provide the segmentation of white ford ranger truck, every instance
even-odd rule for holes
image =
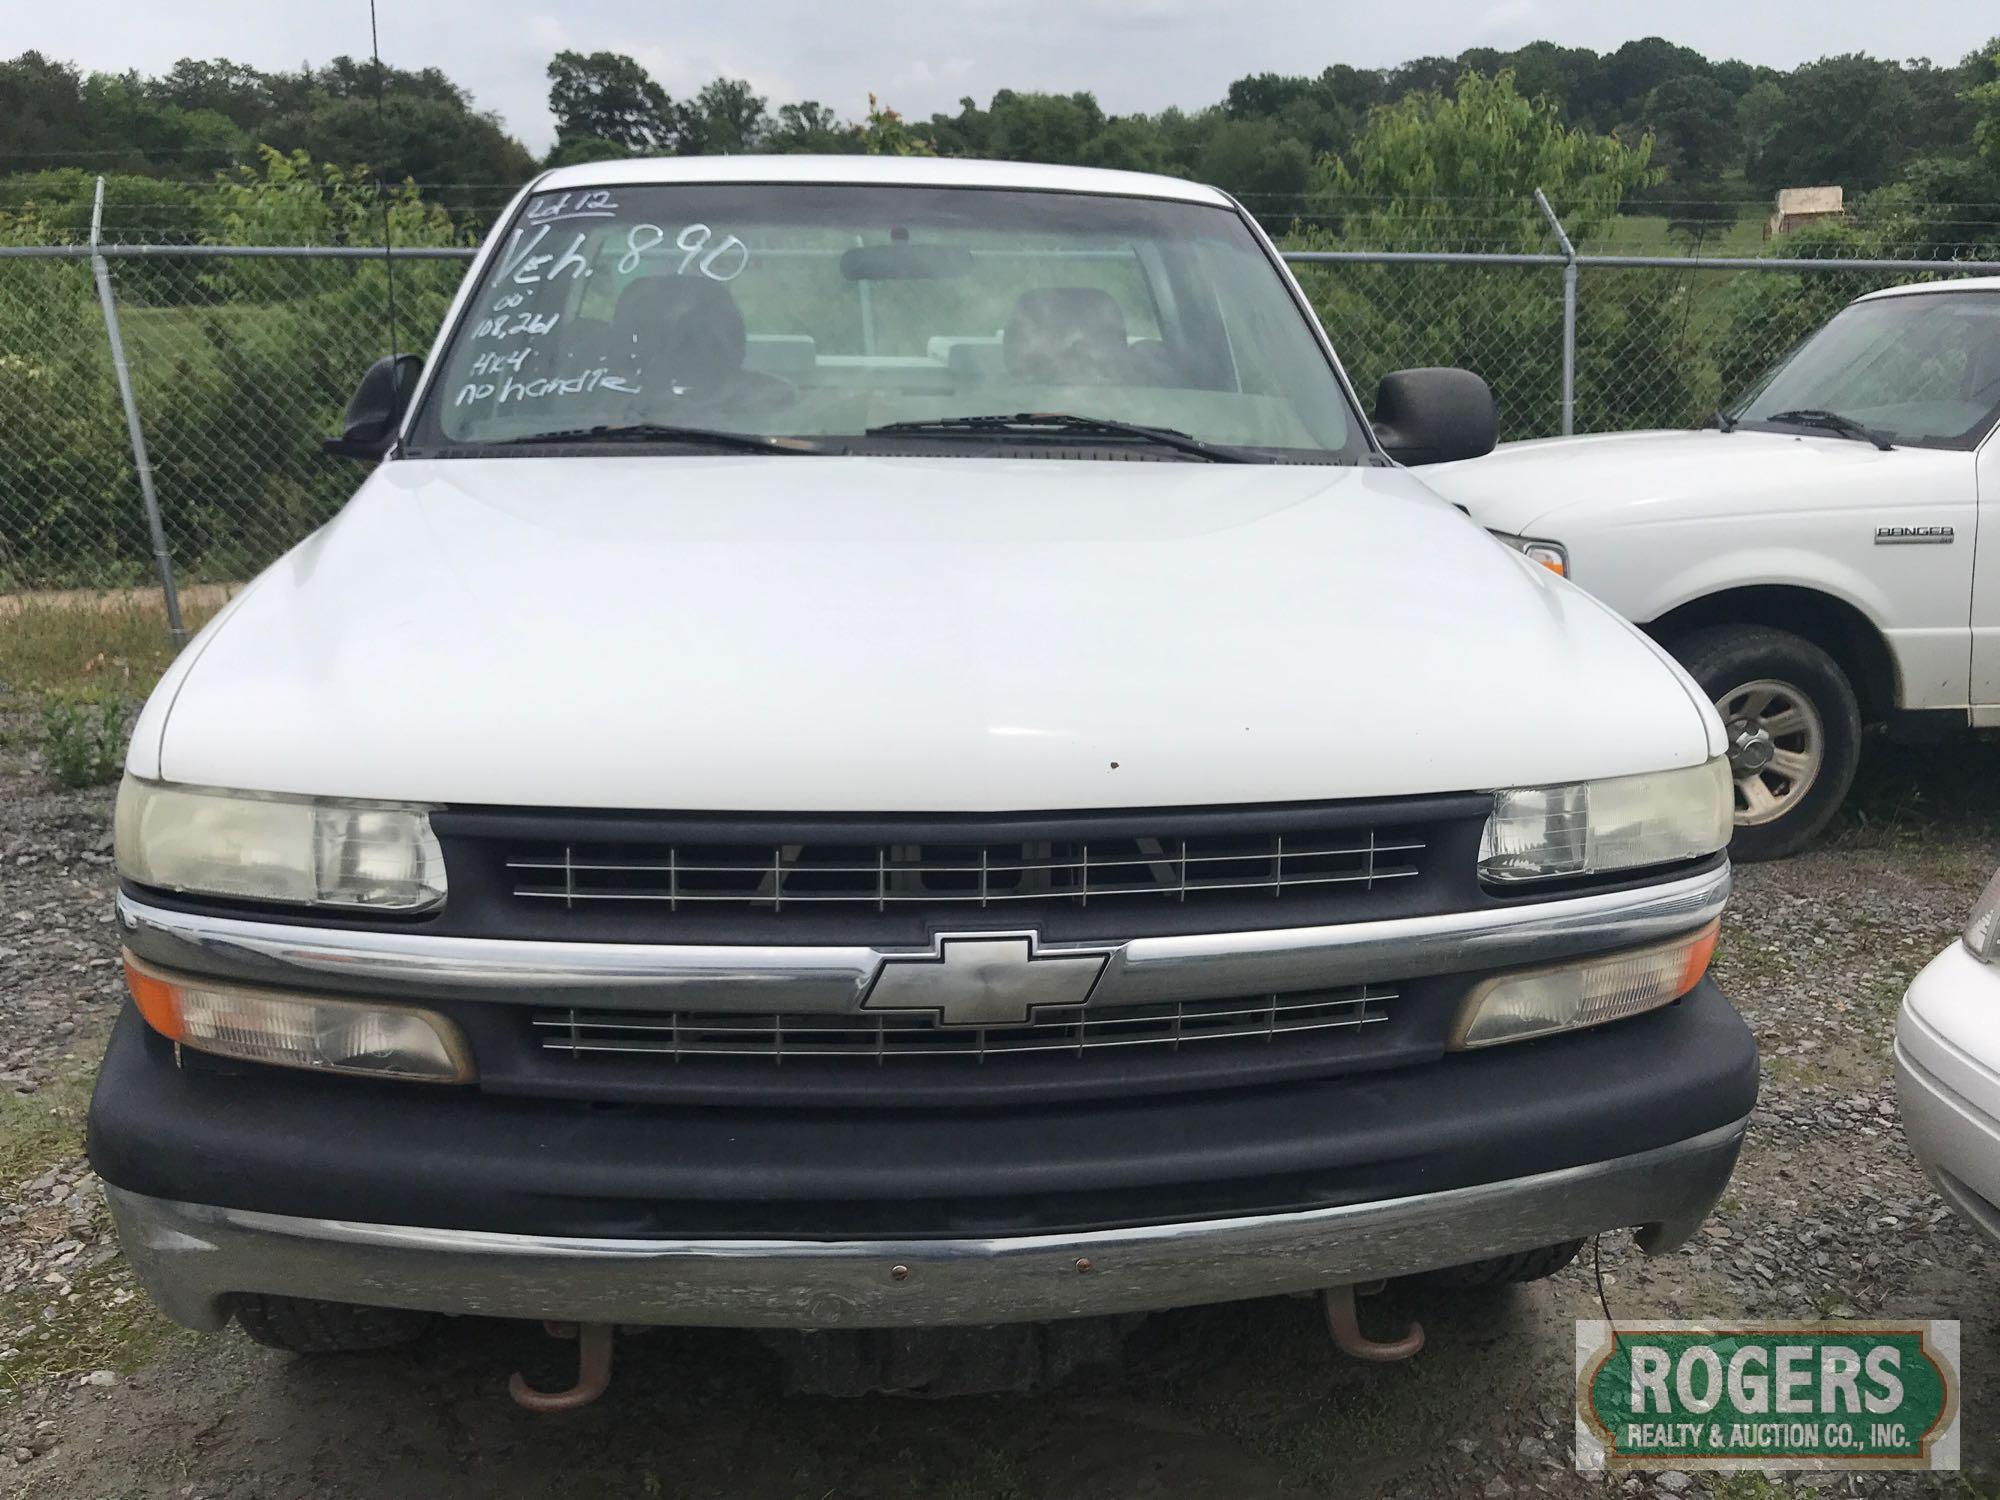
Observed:
[[[1743,859],[1778,857],[1798,850],[1835,814],[1854,777],[1864,723],[1925,715],[1935,721],[2000,728],[2000,386],[2000,278],[1968,278],[1877,291],[1847,306],[1705,430],[1622,434],[1508,444],[1490,456],[1428,470],[1425,481],[1519,549],[1568,576],[1670,647],[1716,705],[1727,726],[1738,823],[1732,854]]]
[[[1054,1362],[1067,1332],[1177,1305],[1312,1292],[1343,1347],[1382,1358],[1414,1347],[1355,1326],[1354,1287],[1415,1272],[1476,1284],[1548,1274],[1590,1233],[1631,1226],[1657,1251],[1689,1236],[1726,1184],[1757,1089],[1753,1038],[1704,974],[1728,888],[1729,780],[1717,716],[1663,649],[1565,581],[1502,548],[1397,463],[1490,448],[1491,395],[1463,371],[1416,371],[1384,380],[1370,424],[1302,295],[1254,221],[1223,193],[1158,177],[1016,165],[817,157],[616,162],[549,173],[520,195],[473,264],[429,359],[385,359],[362,380],[337,450],[379,460],[341,513],[240,592],[172,666],[137,723],[117,812],[118,912],[132,994],[94,1094],[88,1142],[136,1273],[174,1319],[308,1352],[397,1342],[454,1313],[574,1324],[582,1361],[572,1389],[515,1393],[542,1409],[600,1393],[620,1325],[752,1327],[790,1359],[845,1349],[840,1389],[949,1387],[965,1324]]]

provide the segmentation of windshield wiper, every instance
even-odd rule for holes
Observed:
[[[1869,442],[1882,451],[1893,451],[1894,445],[1886,436],[1842,414],[1827,409],[1798,409],[1778,413],[1762,419],[1770,423],[1821,429],[1847,437]]]
[[[496,446],[579,444],[602,441],[615,442],[669,441],[696,444],[734,451],[787,454],[808,454],[829,452],[824,445],[807,440],[680,425],[645,422],[625,424],[601,424],[589,427],[538,432],[494,441]]]
[[[1212,444],[1176,429],[1065,413],[1021,413],[1012,415],[982,415],[900,421],[866,429],[866,437],[978,434],[994,435],[1063,432],[1072,434],[1135,438],[1216,462],[1239,463],[1255,461],[1239,450]]]
[[[1711,419],[1718,430],[1723,433],[1731,433],[1737,428],[1740,419],[1725,410],[1718,408]]]

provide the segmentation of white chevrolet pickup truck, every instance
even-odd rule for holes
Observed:
[[[2000,277],[1905,285],[1859,298],[1793,351],[1751,393],[1703,430],[1620,434],[1508,444],[1490,456],[1428,469],[1425,481],[1529,556],[1572,579],[1670,647],[1716,705],[1727,726],[1736,792],[1736,858],[1770,858],[1796,852],[1834,816],[1855,775],[1863,724],[1922,712],[1962,724],[2000,728],[2000,367]]]
[[[446,1314],[556,1320],[581,1342],[573,1386],[513,1389],[538,1410],[601,1394],[620,1326],[685,1323],[756,1328],[818,1390],[963,1388],[962,1324],[1012,1344],[1011,1370],[1055,1368],[1076,1331],[1183,1304],[1308,1292],[1344,1348],[1379,1359],[1415,1348],[1356,1325],[1354,1287],[1415,1272],[1473,1285],[1549,1274],[1592,1232],[1635,1226],[1654,1251],[1692,1234],[1728,1180],[1758,1083],[1754,1040],[1705,974],[1728,889],[1729,790],[1721,722],[1669,654],[1574,586],[1502,548],[1399,464],[1489,449],[1492,397],[1463,371],[1391,375],[1366,416],[1306,302],[1252,217],[1211,188],[1135,174],[956,161],[751,158],[624,162],[555,171],[522,193],[474,262],[429,359],[383,360],[361,382],[337,448],[376,463],[343,511],[243,590],[173,664],[137,722],[117,809],[118,915],[131,991],[90,1109],[89,1146],[136,1273],[174,1319],[308,1352],[409,1339]]]

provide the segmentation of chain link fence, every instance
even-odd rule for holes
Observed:
[[[395,251],[393,331],[384,252],[360,247],[0,243],[0,593],[144,585],[160,572],[116,366],[122,349],[168,560],[182,583],[246,580],[331,516],[359,480],[356,466],[321,453],[362,370],[393,347],[426,349],[473,251],[455,248]],[[1484,376],[1495,390],[1504,438],[1693,425],[1715,412],[1847,300],[1881,285],[2000,268],[1992,263],[1354,249],[1286,252],[1365,398],[1391,369],[1458,364]]]
[[[355,465],[322,454],[319,439],[334,432],[361,371],[395,345],[427,349],[471,252],[399,252],[395,276],[396,335],[391,333],[386,269],[381,252],[324,249],[108,246],[101,251],[113,305],[108,319],[96,288],[88,246],[28,256],[0,246],[0,546],[0,592],[134,585],[155,572],[138,465],[116,379],[119,354],[126,363],[168,555],[183,582],[247,579],[332,515],[357,482]]]

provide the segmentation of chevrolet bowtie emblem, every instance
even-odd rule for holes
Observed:
[[[1107,951],[1071,950],[1041,951],[1033,934],[939,936],[930,954],[884,956],[863,1002],[863,1010],[933,1011],[942,1025],[963,1026],[1025,1025],[1036,1007],[1075,1007],[1085,1004],[1110,955]]]

